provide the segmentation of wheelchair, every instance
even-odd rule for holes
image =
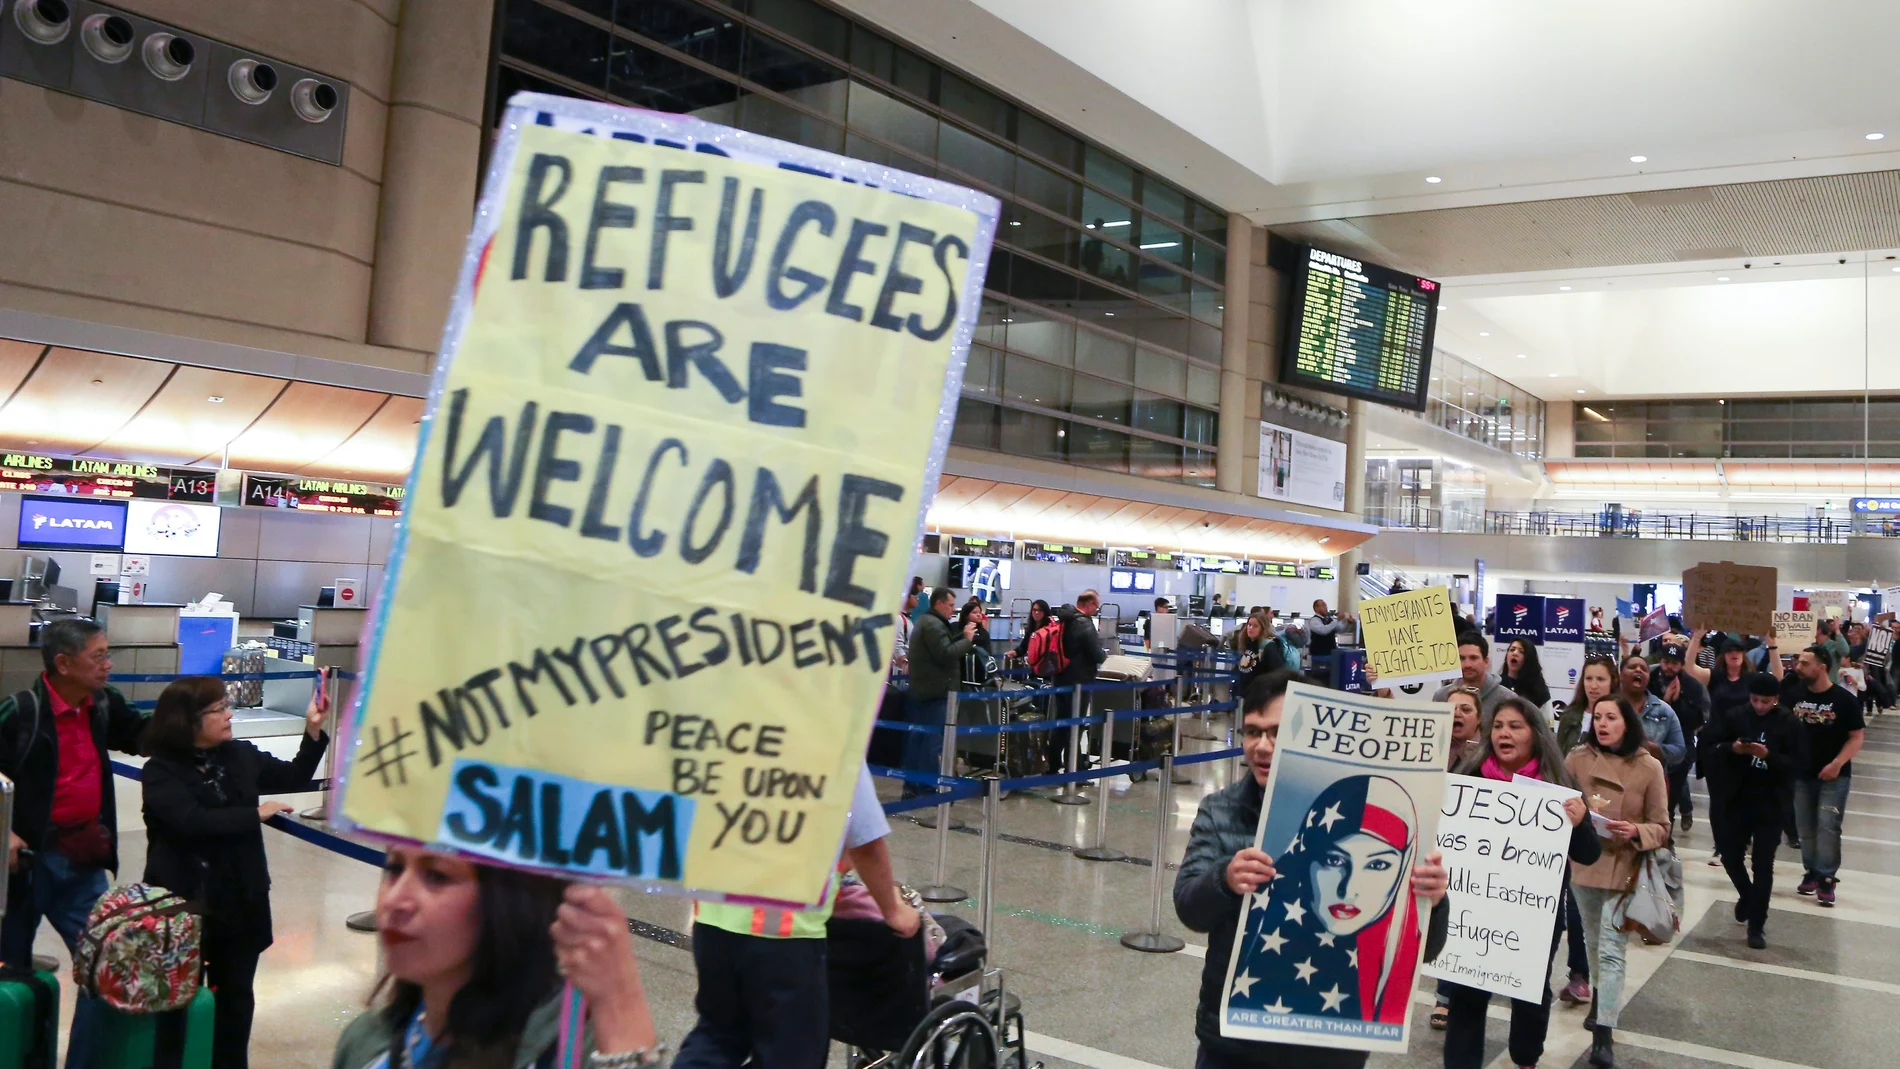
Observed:
[[[831,1038],[846,1045],[846,1069],[1042,1069],[1042,1062],[1028,1062],[1019,1000],[1005,991],[1001,970],[988,967],[980,932],[957,917],[939,914],[937,919],[953,936],[930,963],[925,961],[923,932],[901,939],[880,920],[833,918],[827,924]]]

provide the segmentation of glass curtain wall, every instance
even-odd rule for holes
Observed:
[[[1439,349],[1434,356],[1427,406],[1421,417],[1443,428],[1503,451],[1534,459],[1541,459],[1544,428],[1545,402],[1517,386]]]
[[[1752,458],[1847,459],[1900,456],[1900,397],[1743,398],[1685,401],[1576,402],[1575,408],[1576,455],[1580,458]]]
[[[1173,481],[1212,486],[1217,425],[1227,214],[983,86],[832,9],[808,0],[499,0],[503,5],[489,115],[518,90],[586,97],[679,113],[985,190],[1003,201],[1001,224],[985,284],[987,297],[958,415],[955,440],[964,445]]]

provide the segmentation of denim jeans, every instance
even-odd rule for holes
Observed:
[[[931,775],[939,774],[943,740],[941,730],[947,718],[947,699],[907,699],[907,718],[911,724],[932,726],[937,729],[937,733],[907,732],[904,750],[903,767],[905,771]],[[906,782],[903,788],[903,797],[907,798],[934,793],[934,788]]]
[[[1591,964],[1591,981],[1594,989],[1597,1024],[1610,1028],[1616,1027],[1626,967],[1627,933],[1621,929],[1626,916],[1626,893],[1574,884],[1572,890],[1581,915],[1585,941]]]
[[[84,933],[91,909],[108,888],[104,869],[78,866],[54,850],[37,851],[30,869],[10,878],[6,917],[0,924],[0,962],[31,968],[32,949],[42,917],[50,922],[71,953]],[[78,1069],[87,1065],[92,1009],[90,997],[78,995],[68,1045],[67,1068]]]
[[[1803,868],[1808,874],[1824,879],[1833,879],[1840,868],[1842,823],[1851,781],[1850,774],[1843,774],[1834,780],[1827,781],[1814,777],[1800,777],[1794,783],[1795,823],[1800,836]]]

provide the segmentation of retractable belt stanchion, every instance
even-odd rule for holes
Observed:
[[[1097,789],[1094,837],[1092,845],[1077,848],[1072,851],[1077,858],[1095,861],[1121,861],[1128,855],[1107,846],[1108,789],[1105,777],[1094,781]],[[1101,768],[1106,769],[1112,754],[1114,722],[1113,711],[1105,709],[1102,714],[1104,718]],[[1135,740],[1131,737],[1130,758],[1134,757]],[[1139,709],[1139,691],[1135,691],[1136,708]],[[1139,737],[1138,725],[1134,736]]]
[[[1073,724],[1068,727],[1069,741],[1067,749],[1067,772],[1073,773],[1081,770],[1081,737],[1087,725]],[[1049,800],[1061,805],[1088,805],[1091,799],[1081,793],[1077,784],[1067,784]],[[1079,682],[1072,691],[1071,718],[1079,718],[1081,714],[1082,691]]]
[[[934,883],[920,890],[920,895],[926,902],[960,902],[967,897],[967,892],[948,883],[947,867],[948,863],[949,835],[953,825],[950,802],[946,801],[936,806],[934,826],[938,835],[936,868]],[[939,774],[943,777],[953,776],[955,765],[955,735],[958,695],[952,690],[947,699],[943,750],[940,756]]]
[[[980,929],[989,939],[994,940],[992,924],[994,901],[994,883],[998,834],[997,822],[1000,814],[1000,778],[993,771],[985,776],[986,788],[983,804],[982,859],[979,881],[979,917]]]
[[[1174,652],[1175,673],[1175,706],[1186,707],[1188,703],[1186,699],[1185,677],[1190,665],[1198,665],[1200,659],[1198,655],[1187,655],[1178,650]],[[1217,741],[1217,737],[1210,729],[1207,722],[1207,715],[1204,711],[1198,715],[1196,724],[1189,730],[1181,730],[1177,724],[1178,737],[1194,739],[1202,741]]]
[[[1170,953],[1182,950],[1186,944],[1182,939],[1161,932],[1162,898],[1167,866],[1165,853],[1167,828],[1171,815],[1171,781],[1173,770],[1173,754],[1163,754],[1159,777],[1156,828],[1151,870],[1151,909],[1147,931],[1125,933],[1120,940],[1125,947],[1148,953]]]
[[[1189,737],[1180,728],[1181,715],[1170,716],[1172,732],[1171,742],[1167,753],[1170,757],[1181,753],[1182,739]],[[1161,774],[1166,783],[1186,785],[1193,783],[1192,773],[1179,770],[1164,770]]]

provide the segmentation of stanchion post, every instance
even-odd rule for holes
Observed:
[[[939,902],[960,902],[967,897],[967,891],[947,883],[948,837],[952,829],[951,802],[945,801],[936,806],[937,856],[934,883],[919,892],[924,901]],[[952,690],[947,699],[944,732],[944,747],[940,756],[939,775],[946,778],[954,775],[955,741],[958,695]],[[938,790],[943,790],[940,780]]]
[[[1067,771],[1071,773],[1079,771],[1081,767],[1080,738],[1086,725],[1072,724],[1068,729],[1069,735]],[[1091,800],[1079,791],[1079,784],[1066,784],[1059,792],[1051,797],[1051,801],[1061,805],[1087,805]],[[1071,719],[1078,719],[1081,715],[1082,689],[1078,682],[1072,691]]]
[[[1093,844],[1075,849],[1072,853],[1078,858],[1095,861],[1121,861],[1128,855],[1107,846],[1107,819],[1109,790],[1105,778],[1096,780],[1096,805],[1094,839]],[[1113,710],[1103,709],[1103,730],[1102,763],[1097,771],[1106,772],[1108,765],[1108,758],[1112,751],[1112,737],[1114,718]],[[1131,740],[1131,758],[1133,754],[1133,744]]]
[[[979,879],[979,916],[980,930],[985,933],[993,933],[994,884],[996,863],[996,847],[999,831],[997,825],[1000,814],[1000,777],[993,771],[985,777],[986,790],[983,805],[982,856],[981,873]]]
[[[1166,835],[1172,807],[1171,792],[1174,759],[1172,754],[1165,754],[1162,759],[1161,774],[1159,778],[1156,829],[1151,869],[1151,910],[1147,930],[1123,935],[1120,942],[1128,948],[1150,953],[1169,953],[1181,951],[1185,945],[1183,939],[1161,932],[1162,900],[1167,866],[1166,855]]]
[[[956,732],[960,717],[960,694],[953,690],[946,698],[946,712],[943,741],[939,762],[939,776],[955,776]],[[950,830],[955,831],[967,826],[956,816],[948,803],[927,811],[913,819],[921,826],[933,829],[937,828],[940,821],[948,818]]]
[[[1172,739],[1168,753],[1169,757],[1181,754],[1181,741],[1186,737],[1180,727],[1180,715],[1176,714],[1170,717],[1172,730]],[[1185,785],[1193,782],[1192,773],[1180,770],[1163,771],[1162,776],[1168,779],[1168,783]]]

